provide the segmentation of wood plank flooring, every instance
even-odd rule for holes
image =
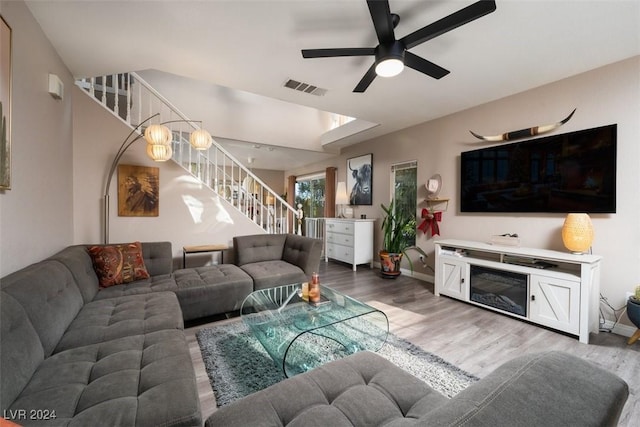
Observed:
[[[469,372],[482,378],[506,361],[523,354],[549,350],[561,350],[589,360],[622,377],[630,385],[630,395],[625,406],[619,425],[625,427],[637,426],[640,419],[640,341],[630,346],[626,344],[628,338],[605,332],[590,335],[590,345],[582,344],[575,338],[567,336],[506,316],[445,297],[434,297],[433,285],[404,275],[395,280],[381,279],[376,269],[372,270],[365,266],[359,266],[357,272],[353,272],[349,265],[331,261],[327,264],[323,261],[319,270],[321,283],[382,309],[389,318],[391,331]],[[203,363],[195,336],[198,329],[238,319],[222,320],[214,319],[195,325],[187,325],[186,332],[196,372],[203,416],[205,420],[216,408],[215,401]]]

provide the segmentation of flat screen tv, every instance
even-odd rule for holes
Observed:
[[[461,169],[460,194],[461,212],[538,212],[561,213],[575,212],[598,213],[616,213],[616,148],[617,124],[475,150],[461,153]]]

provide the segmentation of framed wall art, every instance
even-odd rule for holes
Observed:
[[[0,15],[0,190],[9,190],[11,187],[11,85],[12,79],[11,75],[12,65],[11,66],[12,53],[11,28],[4,19]]]
[[[347,160],[347,190],[349,193],[349,205],[372,205],[372,154],[368,154],[357,157],[351,158]]]
[[[129,165],[118,165],[118,216],[151,217],[157,217],[159,214],[159,168]]]

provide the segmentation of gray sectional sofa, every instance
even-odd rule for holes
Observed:
[[[580,358],[562,352],[548,352],[518,357],[506,363],[487,376],[450,399],[440,394],[421,381],[374,353],[360,352],[283,381],[217,410],[206,422],[206,427],[261,426],[330,426],[334,427],[371,426],[448,426],[525,427],[558,426],[595,427],[616,425],[629,393],[628,385],[618,377]]]
[[[86,245],[71,246],[48,258],[0,279],[0,410],[3,416],[24,425],[39,424],[75,426],[201,426],[202,422],[193,366],[183,330],[184,321],[237,310],[246,296],[254,290],[254,283],[263,283],[277,276],[282,280],[305,280],[306,269],[318,266],[320,258],[320,241],[299,236],[258,236],[240,239],[243,243],[256,241],[258,246],[267,244],[278,258],[272,260],[284,274],[265,267],[263,273],[251,269],[252,276],[236,265],[227,264],[172,271],[173,262],[171,244],[167,242],[142,243],[142,259],[150,277],[101,289]],[[241,249],[237,252],[239,259],[248,259]]]
[[[49,258],[2,278],[0,282],[0,409],[3,415],[22,425],[102,426],[199,426],[202,422],[194,371],[187,343],[184,336],[182,311],[176,293],[165,291],[177,285],[170,275],[171,254],[166,258],[166,243],[143,244],[144,259],[151,278],[142,281],[100,290],[86,246],[71,246]]]

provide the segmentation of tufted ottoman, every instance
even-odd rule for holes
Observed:
[[[174,291],[178,298],[182,312],[185,321],[206,317],[215,314],[231,312],[239,309],[242,302],[253,290],[253,280],[248,274],[238,267],[232,264],[214,265],[176,270],[173,275],[176,285]]]

